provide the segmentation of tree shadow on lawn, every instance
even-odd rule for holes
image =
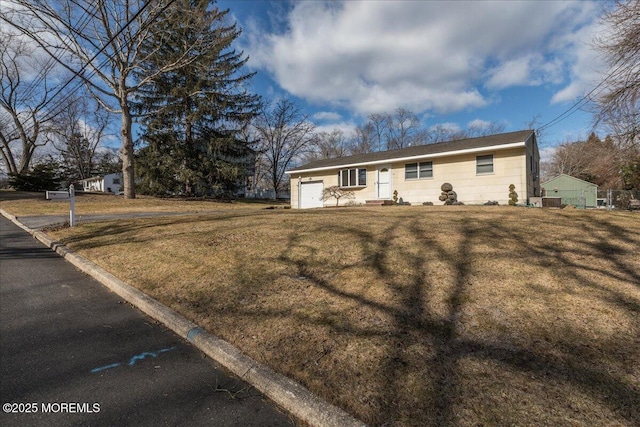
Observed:
[[[166,217],[158,216],[150,218],[140,218],[90,223],[84,224],[76,229],[72,235],[61,239],[61,243],[70,246],[79,251],[114,245],[119,245],[123,243],[146,243],[156,241],[158,237],[157,234],[150,233],[145,237],[140,237],[141,232],[155,229],[160,230],[168,227],[187,224],[195,226],[200,223],[208,223],[214,221],[218,221],[222,223],[245,217],[254,217],[259,214],[255,212],[240,213],[229,211],[229,213],[209,215],[168,216]],[[173,233],[171,237],[178,237],[182,235],[189,235],[191,231],[187,230],[182,233]],[[115,239],[104,239],[112,236]],[[136,236],[132,240],[131,235]]]
[[[625,227],[626,216],[581,215],[558,212],[535,213],[516,209],[480,220],[465,210],[448,213],[445,221],[439,212],[416,215],[387,215],[385,210],[358,224],[353,210],[286,215],[284,229],[289,231],[280,253],[267,253],[258,260],[244,259],[239,251],[233,262],[235,288],[226,306],[220,307],[219,295],[204,290],[194,293],[192,311],[208,320],[213,331],[219,330],[216,324],[226,322],[228,330],[239,329],[239,321],[274,326],[279,330],[251,351],[253,356],[266,362],[284,374],[292,376],[371,425],[461,426],[466,425],[632,425],[640,423],[640,340],[640,264],[635,255],[640,244],[640,227]],[[157,228],[158,232],[135,237],[133,244],[154,241],[162,228],[185,223],[184,217],[93,224],[87,233],[63,241],[80,250],[106,245],[90,236],[126,237]],[[220,225],[251,229],[262,222],[228,223],[239,215],[231,212],[227,215],[189,217],[189,223],[220,221]],[[262,306],[246,303],[271,292],[275,304]],[[288,271],[284,289],[273,290],[272,283],[283,279],[280,271]],[[260,273],[266,263],[273,263],[279,268]],[[368,221],[377,221],[376,227],[370,227]],[[322,237],[331,244],[317,242]]]
[[[440,231],[451,235],[451,240],[435,238],[429,222],[420,219],[391,221],[383,233],[375,234],[362,228],[332,224],[330,228],[341,241],[355,241],[361,247],[362,257],[358,263],[339,266],[344,270],[368,265],[385,284],[394,296],[387,302],[348,289],[328,275],[326,265],[317,262],[314,246],[291,231],[287,248],[279,257],[315,287],[342,301],[349,301],[393,320],[387,328],[375,333],[374,328],[358,326],[346,310],[341,322],[313,320],[337,334],[347,335],[348,340],[378,338],[372,344],[379,346],[383,339],[385,356],[378,359],[377,373],[372,376],[373,400],[353,403],[359,399],[339,398],[349,394],[349,380],[329,379],[323,393],[372,425],[442,425],[522,424],[537,425],[546,423],[588,425],[595,423],[630,425],[640,422],[640,381],[635,377],[640,349],[638,312],[640,305],[637,294],[616,286],[626,282],[638,287],[638,272],[627,263],[632,257],[630,249],[623,247],[639,243],[621,227],[601,218],[587,217],[585,221],[593,231],[605,232],[606,240],[587,234],[568,236],[562,231],[571,219],[559,218],[553,231],[575,241],[579,248],[570,253],[558,250],[553,239],[532,239],[530,234],[517,230],[517,216],[497,216],[493,220],[477,221],[465,217],[463,213],[457,222],[448,222],[452,229]],[[566,305],[554,320],[553,306],[535,313],[530,325],[518,324],[513,321],[528,321],[516,312],[507,312],[507,326],[473,327],[474,323],[493,321],[479,317],[478,304],[485,300],[478,292],[488,292],[491,282],[478,287],[475,278],[485,257],[497,259],[502,267],[510,271],[494,274],[496,282],[512,274],[524,287],[517,290],[529,292],[528,299],[509,302],[526,308],[529,303],[553,305],[556,300],[575,295],[594,306],[601,304],[616,317],[627,317],[630,330],[614,331],[609,337],[588,334],[576,325]],[[524,262],[536,271],[544,270],[557,280],[551,287],[518,272]],[[441,277],[442,261],[446,265],[451,280],[445,287],[433,278]],[[394,268],[402,259],[410,269],[409,277],[398,275]],[[341,375],[360,371],[357,366],[348,366],[341,371]],[[409,236],[410,247],[402,246],[408,241],[394,242],[400,235]],[[589,261],[597,258],[608,268],[594,267]],[[485,246],[490,245],[519,248],[514,252]],[[575,256],[587,258],[584,262],[576,262]],[[297,321],[307,322],[311,320],[301,316]],[[324,226],[315,233],[327,232]]]

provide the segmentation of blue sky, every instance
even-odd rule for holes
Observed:
[[[300,2],[237,0],[217,2],[219,7],[228,9],[243,31],[237,47],[250,56],[249,67],[257,73],[250,89],[268,99],[290,97],[298,102],[321,129],[338,128],[348,132],[374,112],[391,112],[400,106],[415,112],[425,128],[438,125],[466,128],[470,123],[503,122],[507,131],[524,129],[534,116],[538,116],[538,126],[549,122],[570,108],[601,81],[605,67],[593,46],[593,37],[604,31],[599,19],[604,3],[587,1],[384,1],[304,1]],[[559,143],[586,137],[591,130],[591,113],[578,111],[545,130],[540,147],[548,150]]]

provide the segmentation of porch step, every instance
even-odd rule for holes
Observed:
[[[391,200],[366,200],[365,205],[366,206],[380,206],[393,205],[393,201]]]

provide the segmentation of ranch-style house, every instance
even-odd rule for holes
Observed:
[[[398,201],[413,204],[431,202],[435,205],[444,204],[439,199],[442,184],[450,183],[457,194],[457,200],[466,204],[483,204],[490,201],[509,204],[509,186],[513,184],[518,195],[518,204],[528,204],[529,198],[541,196],[539,173],[540,158],[534,130],[523,130],[508,133],[416,146],[393,150],[316,161],[288,170],[291,181],[291,207],[303,209],[336,205],[336,199],[323,197],[323,190],[336,185],[352,194],[352,199],[343,198],[339,200],[339,205],[373,203],[394,200],[394,191]]]

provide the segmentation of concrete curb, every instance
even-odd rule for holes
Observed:
[[[63,245],[53,240],[43,232],[31,229],[23,224],[14,216],[0,208],[0,213],[19,227],[62,256],[77,268],[95,279],[149,316],[162,323],[181,337],[189,341],[208,356],[247,382],[297,418],[313,426],[332,427],[365,426],[365,424],[357,420],[342,410],[321,399],[296,382],[263,366],[244,354],[240,350],[229,343],[206,332],[196,324],[188,320],[169,308],[117,278],[92,262],[82,257]]]

